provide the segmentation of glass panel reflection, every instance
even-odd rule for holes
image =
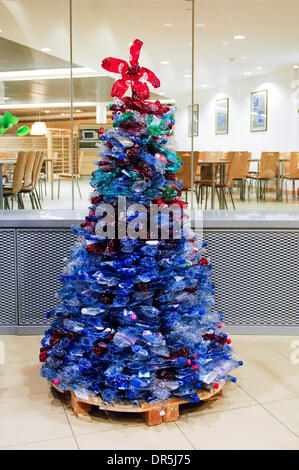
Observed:
[[[3,204],[6,209],[41,209],[71,208],[70,187],[67,193],[58,199],[58,181],[60,173],[71,171],[70,107],[69,17],[69,0],[53,0],[49,9],[49,4],[35,0],[9,2],[0,0],[0,116],[10,113],[18,119],[18,123],[0,134],[0,165],[2,170]],[[26,126],[30,129],[29,133],[18,131],[20,127],[24,130]],[[75,73],[82,73],[82,68],[76,66]],[[2,201],[0,189],[0,206]]]
[[[194,149],[199,152],[196,187],[198,209],[261,210],[296,210],[299,201],[297,173],[290,170],[290,163],[294,162],[299,149],[298,132],[298,75],[299,63],[298,46],[299,34],[295,19],[299,12],[299,3],[290,1],[257,1],[212,0],[195,3],[195,103],[199,105],[199,135],[194,137]]]

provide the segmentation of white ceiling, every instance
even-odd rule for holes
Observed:
[[[73,62],[84,67],[91,67],[97,72],[102,73],[99,65],[102,58],[109,56],[128,58],[129,47],[128,43],[138,37],[145,42],[140,62],[155,71],[161,81],[161,91],[172,97],[190,90],[192,80],[184,77],[191,68],[191,3],[184,0],[73,0]],[[195,23],[204,23],[206,26],[196,27],[195,42],[196,74],[196,88],[202,85],[215,86],[227,81],[244,77],[243,73],[261,74],[299,63],[299,0],[196,0],[195,5]],[[0,35],[6,38],[36,49],[47,48],[51,49],[50,54],[65,60],[69,59],[69,0],[2,0],[0,4]],[[244,34],[245,40],[236,40],[232,36]],[[160,61],[169,61],[168,65],[162,65]],[[169,22],[174,25],[166,27]],[[256,70],[260,66],[263,70]]]

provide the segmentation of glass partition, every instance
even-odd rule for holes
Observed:
[[[180,0],[166,0],[162,1],[152,0],[102,0],[99,5],[98,0],[92,0],[87,3],[80,0],[73,0],[73,61],[91,71],[81,79],[73,78],[74,98],[74,130],[78,144],[76,160],[80,168],[80,187],[82,199],[75,186],[75,207],[86,207],[88,195],[90,191],[89,180],[91,172],[96,169],[93,162],[97,160],[99,137],[97,131],[100,127],[111,128],[113,123],[109,104],[113,102],[111,95],[111,89],[116,79],[120,77],[101,68],[101,61],[107,57],[116,57],[128,61],[130,46],[137,37],[143,42],[140,58],[140,64],[154,72],[160,80],[161,86],[156,89],[150,85],[151,101],[159,100],[164,104],[174,104],[176,111],[176,123],[174,133],[173,145],[180,155],[191,149],[191,140],[188,134],[188,107],[191,103],[192,64],[191,47],[192,37],[191,33],[192,3]],[[187,190],[190,185],[190,163],[186,172],[187,180],[184,185]],[[125,95],[131,95],[130,90]]]
[[[296,210],[299,202],[298,183],[299,173],[298,106],[299,32],[295,22],[299,12],[299,1],[210,0],[212,1],[194,1],[195,13],[194,29],[195,33],[195,101],[199,108],[199,135],[194,138],[194,148],[200,153],[195,185],[197,194],[198,209],[218,209],[241,210],[249,212],[259,210],[279,211]]]
[[[0,153],[4,199],[3,204],[6,209],[52,209],[72,207],[71,187],[72,159],[70,107],[70,15],[69,0],[54,0],[49,3],[37,0],[0,1],[0,114],[1,118]],[[74,74],[82,74],[82,68],[74,63]],[[59,183],[63,177],[63,182],[68,181],[68,185],[61,186],[59,195]],[[21,186],[16,185],[18,177],[23,170],[23,175],[19,180]],[[19,163],[26,160],[25,166]]]
[[[1,120],[0,155],[1,181],[7,195],[12,184],[19,152],[31,153],[31,161],[42,159],[40,170],[29,177],[29,162],[22,181],[21,200],[16,193],[4,198],[5,209],[30,209],[87,208],[90,189],[89,180],[97,159],[99,138],[98,129],[112,127],[112,116],[109,108],[111,87],[118,77],[100,68],[102,59],[109,56],[128,59],[130,45],[136,37],[144,42],[140,59],[142,64],[155,72],[162,84],[158,90],[151,87],[151,99],[175,105],[175,123],[173,144],[184,164],[176,176],[184,182],[182,194],[199,214],[200,209],[259,210],[288,211],[296,210],[299,199],[299,141],[298,134],[299,82],[298,29],[296,25],[299,9],[299,2],[290,0],[201,0],[56,0],[51,1],[51,6],[38,0],[0,1],[0,112]],[[27,135],[25,125],[31,130]]]

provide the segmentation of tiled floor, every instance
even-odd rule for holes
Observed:
[[[272,192],[267,192],[266,199],[257,203],[254,191],[252,193],[250,203],[248,200],[247,191],[245,202],[240,200],[238,188],[234,188],[234,199],[237,210],[298,210],[299,206],[299,196],[294,199],[289,195],[288,204],[286,201],[284,193],[283,202],[276,202],[276,194]],[[54,185],[54,197],[51,201],[50,192],[50,184],[47,185],[47,195],[43,197],[42,204],[43,209],[71,209],[72,205],[71,198],[71,181],[62,181],[60,199],[57,198],[57,187],[58,183],[55,180]],[[80,180],[80,187],[82,195],[82,199],[80,198],[76,185],[74,194],[75,200],[75,209],[88,209],[88,197],[92,190],[89,184],[89,177],[82,177]],[[31,209],[29,197],[24,197],[26,209]],[[228,199],[228,209],[233,210],[229,196]],[[191,194],[189,191],[188,196],[188,200],[191,204]],[[218,201],[216,196],[215,209],[218,209]],[[208,203],[208,209],[210,209],[210,197]]]
[[[113,449],[117,450],[166,449],[171,450],[196,449],[299,449],[299,365],[293,365],[290,357],[293,350],[290,345],[297,338],[288,336],[232,336],[233,344],[236,351],[246,364],[235,372],[239,382],[227,385],[221,399],[198,406],[188,405],[181,410],[181,415],[179,421],[148,428],[137,415],[129,416],[122,414],[98,412],[94,414],[94,423],[88,423],[78,420],[65,403],[51,393],[45,380],[40,378],[38,361],[39,337],[0,336],[5,345],[6,358],[4,365],[0,365],[0,449]]]

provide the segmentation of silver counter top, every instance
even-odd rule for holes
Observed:
[[[207,229],[217,228],[232,229],[299,229],[299,211],[292,210],[288,211],[254,211],[203,211],[203,227]],[[11,211],[0,211],[0,228],[68,228],[73,224],[78,224],[82,222],[89,211],[87,210],[43,210],[37,211],[33,210]],[[197,218],[200,212],[195,212]]]

